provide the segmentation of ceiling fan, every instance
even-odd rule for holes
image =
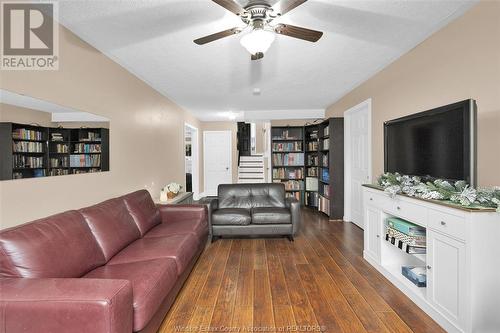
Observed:
[[[265,53],[269,48],[275,39],[277,33],[279,34],[304,40],[311,42],[316,42],[322,37],[323,32],[313,30],[282,23],[271,25],[272,21],[306,2],[308,0],[282,0],[272,7],[267,1],[261,0],[250,0],[247,6],[242,7],[233,0],[211,0],[240,17],[242,21],[247,25],[244,28],[236,27],[216,33],[194,40],[195,44],[202,45],[227,37],[244,32],[247,32],[240,40],[241,45],[251,53],[251,60],[263,59]]]

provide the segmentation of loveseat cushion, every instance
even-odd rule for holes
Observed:
[[[256,207],[274,207],[285,208],[285,189],[283,184],[275,183],[266,184],[221,184],[218,188],[218,208],[241,208],[250,209]]]
[[[206,238],[208,234],[207,224],[205,220],[195,219],[189,220],[179,220],[166,222],[156,226],[143,236],[146,238],[157,237],[164,237],[173,235],[192,234],[196,235],[200,239]]]
[[[211,221],[212,225],[248,225],[251,223],[251,219],[250,210],[241,208],[221,208],[212,212],[212,217]]]
[[[291,214],[289,209],[285,208],[274,208],[261,207],[257,208],[252,208],[252,224],[291,224]]]
[[[76,211],[69,211],[4,230],[0,232],[0,277],[49,278],[73,278],[80,277],[91,270],[105,263],[105,258],[89,227],[81,214]]]
[[[150,194],[147,190],[141,190],[128,194],[122,197],[128,210],[137,226],[142,236],[143,236],[151,229],[157,225],[161,223],[160,213],[153,201]]]
[[[133,328],[134,332],[141,330],[147,325],[160,306],[163,300],[168,294],[176,282],[177,276],[177,268],[174,259],[165,258],[160,259],[119,264],[120,265],[106,265],[96,269],[84,276],[84,278],[101,279],[118,279],[130,281],[132,285],[133,297],[133,307],[134,313]]]
[[[158,237],[138,239],[120,252],[108,262],[108,265],[113,265],[162,258],[170,258],[176,261],[178,275],[181,275],[188,266],[195,255],[200,245],[200,240],[192,234],[185,234],[183,235],[174,235],[166,237]]]
[[[123,200],[119,198],[108,200],[96,205],[89,207],[80,210],[96,239],[104,254],[106,261],[109,261],[115,254],[140,237],[140,233],[132,217],[128,211]]]

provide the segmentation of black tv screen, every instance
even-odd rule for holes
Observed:
[[[476,127],[476,109],[474,99],[460,102],[401,118],[384,123],[385,149],[385,171],[433,179],[437,178],[451,180],[466,180],[470,185],[475,185],[476,141],[475,137]]]

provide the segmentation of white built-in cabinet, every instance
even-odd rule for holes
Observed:
[[[419,307],[428,314],[448,332],[481,333],[500,332],[500,239],[500,214],[492,211],[476,211],[462,209],[434,202],[398,195],[394,199],[381,190],[371,187],[364,187],[364,258],[407,295]],[[386,219],[393,216],[401,218],[426,228],[427,246],[427,253],[416,255],[408,254],[386,241]],[[401,269],[402,265],[425,266],[427,271],[427,287],[418,287],[402,276]]]

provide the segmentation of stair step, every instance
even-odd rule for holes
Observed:
[[[238,170],[239,173],[243,173],[256,172],[262,173],[264,172],[264,168],[260,167],[243,167],[245,168],[239,167]]]
[[[262,156],[258,157],[260,156],[241,156],[240,158],[240,162],[243,161],[263,161],[263,157]]]
[[[260,180],[256,179],[242,179],[238,180],[238,183],[248,184],[255,183],[265,183],[265,180],[263,179]]]

